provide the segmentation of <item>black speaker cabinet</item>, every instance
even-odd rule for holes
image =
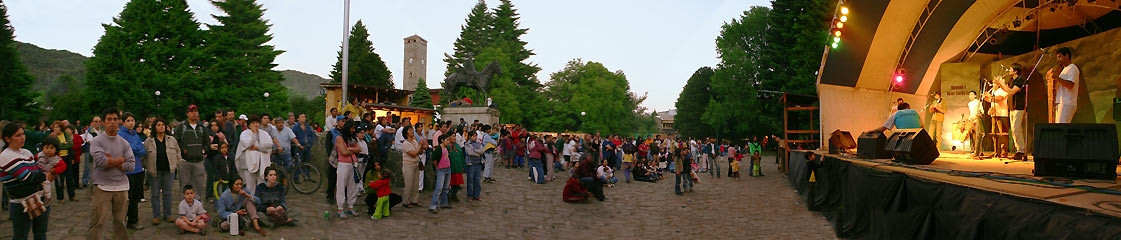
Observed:
[[[891,153],[884,148],[887,139],[883,132],[877,131],[863,132],[858,139],[857,154],[859,158],[868,159],[877,159],[890,158],[892,157]]]
[[[846,131],[842,131],[838,129],[834,131],[829,139],[829,153],[834,154],[839,153],[843,150],[852,149],[856,148],[857,145],[850,132]]]
[[[1116,170],[1119,156],[1115,124],[1035,124],[1034,160],[1036,176],[1053,176],[1113,180],[1117,178]]]
[[[885,145],[885,149],[891,151],[896,162],[918,165],[926,165],[931,163],[940,156],[940,155],[933,141],[925,129],[920,128],[916,129],[897,129],[887,141]]]

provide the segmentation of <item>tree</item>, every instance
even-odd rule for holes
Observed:
[[[6,4],[0,1],[0,46],[0,97],[0,115],[0,119],[9,120],[31,121],[38,119],[40,112],[39,108],[34,101],[38,94],[31,88],[34,80],[21,61],[14,39],[14,30],[8,19]]]
[[[394,84],[391,80],[391,73],[379,54],[376,53],[371,40],[369,40],[369,32],[360,19],[351,30],[349,38],[349,49],[348,84],[356,84],[375,87],[388,88],[394,88]],[[342,49],[338,53],[338,59],[333,68],[330,75],[334,83],[340,83],[342,78]]]
[[[539,89],[541,85],[536,76],[540,69],[536,64],[532,64],[524,62],[535,53],[525,47],[527,43],[521,40],[521,36],[528,32],[528,28],[519,28],[519,15],[510,0],[501,0],[501,4],[494,9],[495,17],[493,24],[493,33],[496,38],[488,45],[502,53],[491,56],[500,56],[505,59],[489,59],[481,56],[476,59],[476,66],[485,66],[493,60],[498,60],[503,70],[503,74],[491,83],[491,95],[503,114],[503,121],[509,123],[520,123],[532,129],[538,117],[551,114],[543,111],[545,108],[537,106],[543,100],[539,100]]]
[[[718,56],[721,60],[714,71],[711,80],[712,97],[701,119],[705,123],[715,129],[720,138],[741,139],[753,134],[774,132],[778,122],[763,113],[761,103],[758,99],[759,76],[763,68],[760,63],[762,49],[769,41],[765,41],[769,8],[756,6],[745,12],[741,17],[723,25],[719,36],[716,40]],[[676,118],[680,118],[683,114],[679,113]]]
[[[138,114],[155,113],[157,103],[154,91],[161,91],[161,113],[168,114],[173,108],[175,113],[184,114],[187,105],[202,103],[210,97],[205,94],[204,89],[223,87],[203,82],[200,75],[209,65],[211,58],[202,56],[204,37],[199,24],[188,10],[186,0],[134,0],[129,2],[111,24],[102,24],[105,32],[93,49],[94,56],[87,61],[87,87],[84,92],[87,113],[96,113],[107,107],[115,107]]]
[[[420,78],[418,82],[409,105],[415,107],[431,109],[433,108],[432,99],[431,95],[427,86],[426,85],[426,79]]]
[[[816,73],[820,67],[822,51],[827,42],[828,30],[831,23],[829,15],[833,1],[823,0],[772,0],[772,10],[766,24],[768,26],[765,44],[760,56],[764,56],[761,65],[768,71],[763,71],[759,81],[762,85],[762,89],[811,95],[816,95]]]
[[[463,61],[469,58],[467,53],[474,54],[479,54],[483,48],[489,45],[493,38],[492,25],[494,21],[494,16],[487,7],[485,1],[479,0],[468,15],[465,24],[461,26],[461,31],[460,36],[454,41],[454,54],[443,60],[448,64],[444,75],[449,75],[455,72],[463,65]]]
[[[287,88],[282,85],[283,75],[275,69],[275,58],[285,51],[277,50],[272,46],[266,44],[273,39],[269,32],[271,25],[263,18],[264,8],[254,0],[211,0],[212,4],[227,14],[226,16],[212,15],[220,24],[208,25],[209,29],[206,48],[206,53],[213,63],[206,71],[209,88],[203,90],[207,105],[200,105],[204,113],[222,107],[233,107],[240,111],[252,113],[285,111],[289,109],[290,103],[288,99]],[[266,98],[262,95],[267,92],[270,96]]]
[[[675,117],[673,128],[677,130],[680,135],[687,137],[711,137],[715,132],[712,127],[701,120],[701,116],[705,113],[712,95],[710,86],[714,72],[713,68],[705,66],[700,68],[690,77],[679,96],[675,104],[678,113]]]
[[[550,75],[551,80],[543,93],[543,98],[547,99],[552,113],[538,117],[539,129],[546,131],[568,131],[577,130],[583,132],[596,132],[616,134],[632,134],[636,129],[638,119],[635,112],[637,106],[645,97],[638,97],[630,91],[628,81],[622,71],[611,71],[598,62],[585,62],[580,59],[574,59],[566,64],[565,68]]]

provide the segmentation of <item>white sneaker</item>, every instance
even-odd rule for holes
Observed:
[[[141,198],[140,202],[143,202],[141,203],[146,202],[146,199],[145,198]]]

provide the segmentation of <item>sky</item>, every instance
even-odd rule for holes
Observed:
[[[672,109],[681,90],[694,71],[703,66],[715,66],[719,61],[715,49],[715,39],[719,34],[721,25],[740,16],[752,6],[769,6],[768,0],[704,0],[700,1],[648,0],[621,0],[609,1],[568,0],[564,1],[512,1],[520,18],[520,27],[529,29],[522,39],[535,54],[527,60],[543,68],[537,75],[543,83],[550,81],[549,75],[562,69],[567,62],[578,58],[602,63],[611,71],[621,70],[626,74],[631,90],[639,94],[648,93],[649,97],[642,105],[649,109],[661,111]],[[360,20],[368,27],[375,50],[393,73],[396,87],[401,88],[402,82],[404,38],[416,34],[428,40],[428,86],[438,86],[445,70],[444,53],[453,53],[453,44],[476,0],[395,0],[387,1],[357,0],[350,3],[350,25]],[[276,58],[277,70],[297,70],[328,78],[348,27],[344,27],[343,0],[298,1],[290,0],[257,0],[266,9],[264,17],[271,25],[272,41],[268,43],[285,52]],[[127,0],[15,0],[4,2],[18,41],[31,43],[47,49],[62,49],[88,56],[104,32],[103,24],[110,23],[123,9]],[[205,24],[218,24],[212,15],[226,15],[206,0],[187,0],[196,20]],[[486,0],[487,6],[492,9],[498,6],[498,0]]]

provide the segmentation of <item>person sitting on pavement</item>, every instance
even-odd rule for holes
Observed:
[[[237,222],[231,223],[230,215],[235,213],[239,216],[238,219],[242,219],[246,216],[250,217],[254,229],[263,236],[267,233],[260,227],[258,221],[259,217],[256,208],[256,204],[260,203],[260,199],[244,190],[244,180],[237,176],[231,176],[230,188],[223,192],[216,204],[216,208],[219,215],[222,219],[219,226],[222,231],[230,231],[232,223],[242,225],[240,220]]]
[[[266,211],[262,212],[267,216],[267,224],[273,228],[282,225],[292,224],[294,220],[290,218],[288,213],[291,212],[286,203],[287,191],[286,186],[280,183],[278,169],[271,166],[266,169],[266,181],[257,185],[254,193],[260,202],[256,209]]]

